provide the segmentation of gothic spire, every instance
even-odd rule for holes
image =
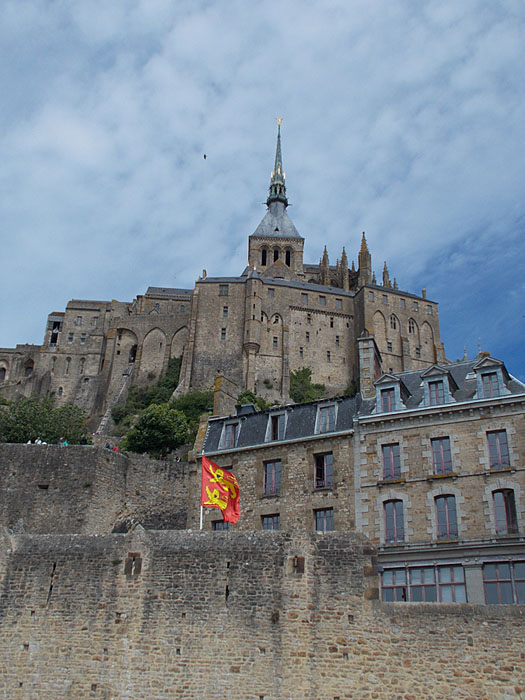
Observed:
[[[267,199],[267,203],[268,207],[272,202],[282,202],[286,208],[288,205],[288,201],[286,196],[285,175],[282,164],[280,127],[281,127],[282,118],[277,118],[278,126],[278,130],[276,152],[274,169],[271,174],[271,178],[269,191],[269,195]]]

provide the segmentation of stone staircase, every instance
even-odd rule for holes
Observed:
[[[101,435],[105,434],[112,421],[111,411],[113,407],[120,399],[122,395],[129,385],[133,371],[134,364],[130,363],[122,375],[121,379],[116,388],[113,394],[109,399],[106,406],[106,410],[97,429],[97,433]]]

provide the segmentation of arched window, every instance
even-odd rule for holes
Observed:
[[[415,323],[413,319],[410,319],[408,323],[408,330],[411,334],[415,333]]]
[[[403,503],[401,499],[395,499],[384,502],[385,542],[397,542],[404,541]]]
[[[273,253],[273,261],[275,262],[279,260],[280,254],[280,249],[277,247],[275,247]]]
[[[31,360],[27,360],[24,366],[24,375],[25,377],[29,377],[33,373],[34,365],[33,361]]]
[[[493,492],[494,513],[496,533],[501,535],[514,534],[518,533],[518,528],[516,510],[514,491],[511,489],[502,489]]]
[[[66,358],[65,373],[66,375],[69,374],[70,366],[71,362],[71,358],[69,357]]]
[[[390,328],[393,329],[397,329],[397,320],[395,316],[391,314],[390,319]]]
[[[80,360],[79,371],[80,375],[84,373],[85,365],[85,359],[83,356]]]
[[[130,350],[129,355],[128,362],[130,363],[134,363],[136,358],[137,349],[137,345],[133,345]]]
[[[267,249],[265,248],[263,248],[261,252],[261,264],[262,266],[266,266],[267,264]]]
[[[0,382],[6,381],[5,380],[6,376],[6,368],[2,367],[1,369],[0,367]]]
[[[445,539],[454,538],[458,536],[457,518],[456,511],[455,495],[443,495],[435,498],[437,526],[437,539]]]
[[[287,249],[285,253],[285,263],[289,268],[291,265],[291,250],[289,249]]]
[[[63,394],[63,388],[61,387],[59,387],[57,391],[57,394],[60,398]]]

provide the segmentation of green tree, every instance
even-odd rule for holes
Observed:
[[[188,423],[183,413],[165,404],[152,404],[141,412],[135,425],[127,434],[121,444],[122,449],[140,453],[148,452],[158,455],[163,455],[180,445],[188,441]]]
[[[326,390],[324,385],[320,384],[316,384],[312,382],[311,373],[311,369],[306,367],[290,372],[290,398],[296,403],[304,403],[315,400],[324,396]]]
[[[237,400],[240,405],[247,404],[254,404],[258,410],[263,410],[270,405],[262,397],[258,396],[253,392],[249,390],[245,390],[239,394]]]
[[[189,434],[189,442],[193,441],[197,432],[201,415],[212,411],[213,407],[213,391],[199,391],[195,390],[182,395],[174,399],[170,403],[170,408],[176,409],[184,414],[188,422]]]
[[[17,443],[33,441],[39,438],[49,443],[56,443],[62,437],[72,444],[78,444],[87,432],[87,425],[81,411],[78,407],[69,404],[55,408],[53,399],[49,398],[40,400],[33,398],[25,398],[12,403],[0,411],[0,441]]]

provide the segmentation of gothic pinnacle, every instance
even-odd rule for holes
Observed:
[[[274,168],[271,174],[271,178],[269,192],[267,200],[268,207],[272,202],[282,202],[286,208],[288,201],[286,196],[285,175],[282,164],[281,143],[281,138],[280,131],[282,118],[277,118],[278,126],[278,130],[276,152]]]

